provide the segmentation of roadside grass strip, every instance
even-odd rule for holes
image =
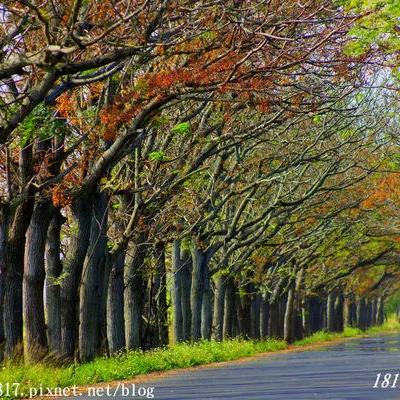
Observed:
[[[312,345],[343,338],[356,337],[362,335],[389,331],[400,330],[400,324],[392,318],[382,326],[372,328],[366,331],[354,328],[345,328],[344,332],[338,333],[331,333],[324,331],[317,332],[310,336],[295,342],[293,347],[282,340],[270,339],[258,341],[257,340],[233,339],[219,342],[213,341],[202,341],[194,344],[182,343],[148,351],[134,351],[122,352],[111,357],[105,356],[96,358],[92,362],[81,364],[77,363],[65,366],[55,363],[55,356],[50,356],[44,359],[42,363],[36,364],[23,363],[13,360],[6,360],[1,368],[0,375],[0,398],[11,399],[18,398],[20,393],[26,393],[33,388],[48,387],[71,387],[75,385],[86,385],[121,380],[129,380],[141,375],[153,372],[187,368],[217,362],[236,360],[241,358],[255,356],[263,353],[272,352]]]

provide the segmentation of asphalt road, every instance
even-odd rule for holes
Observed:
[[[91,397],[80,396],[80,400],[92,400],[96,398],[114,398],[119,400],[152,398],[160,400],[219,399],[259,399],[284,400],[307,399],[358,399],[362,400],[373,399],[400,399],[400,374],[400,355],[400,336],[387,335],[355,339],[325,347],[320,347],[312,351],[288,353],[258,358],[244,362],[234,362],[213,367],[175,373],[167,377],[153,381],[121,385],[116,392],[114,388],[107,390],[105,385],[98,394],[93,392]]]

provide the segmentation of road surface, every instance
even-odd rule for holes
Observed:
[[[80,400],[92,400],[96,398],[114,398],[119,400],[153,398],[158,400],[227,399],[259,400],[332,399],[358,399],[362,400],[373,399],[400,399],[400,371],[400,336],[391,334],[354,339],[330,346],[317,348],[312,351],[303,351],[265,356],[249,361],[233,362],[206,368],[178,372],[166,377],[152,381],[120,385],[117,391],[113,387],[107,392],[106,384],[98,393],[92,392],[90,397],[85,395],[79,396]]]

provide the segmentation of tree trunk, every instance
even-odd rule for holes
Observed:
[[[210,282],[210,276],[208,264],[208,258],[205,254],[204,264],[202,269],[203,289],[202,307],[201,326],[201,335],[202,339],[207,340],[211,340],[212,318],[212,294]]]
[[[339,290],[336,297],[334,305],[335,317],[335,331],[338,332],[343,332],[344,328],[344,301],[343,294],[341,290]]]
[[[171,262],[172,266],[172,273],[173,277],[172,282],[172,301],[173,321],[173,325],[174,343],[177,343],[183,341],[183,326],[182,303],[182,286],[183,282],[181,260],[181,254],[180,250],[181,242],[178,240],[173,243],[172,250],[172,258]]]
[[[236,302],[235,302],[237,313],[238,323],[241,337],[247,338],[251,337],[251,299],[253,288],[253,284],[248,284],[243,287],[241,293],[236,293]]]
[[[379,326],[383,325],[384,321],[384,311],[383,313],[384,307],[384,301],[382,297],[383,296],[379,296],[377,300],[376,313],[376,322],[378,326]]]
[[[23,298],[22,294],[24,263],[25,233],[30,221],[33,209],[33,204],[24,204],[19,206],[14,216],[7,245],[7,264],[4,277],[4,323],[6,342],[6,352],[9,356],[21,354],[23,338]]]
[[[114,261],[111,269],[108,287],[107,302],[107,336],[110,354],[117,353],[125,347],[125,334],[124,311],[124,273],[125,253],[121,252]]]
[[[189,341],[191,338],[191,321],[192,317],[191,310],[191,296],[192,274],[192,260],[190,252],[187,248],[182,251],[181,263],[182,281],[182,291],[181,302],[182,314],[183,336],[183,341]]]
[[[5,253],[6,263],[3,277],[4,281],[4,313],[3,317],[4,323],[4,331],[6,339],[6,354],[11,357],[14,356],[22,356],[23,342],[23,300],[22,290],[23,284],[24,262],[25,235],[29,225],[33,211],[34,203],[33,195],[30,195],[18,206],[14,212],[6,207],[2,207],[2,218],[3,230],[6,240],[6,246]],[[20,153],[19,166],[19,191],[28,189],[29,195],[29,182],[33,175],[33,145],[31,144],[24,147]]]
[[[156,328],[157,340],[158,346],[164,346],[168,345],[169,341],[168,334],[168,309],[166,297],[166,277],[165,254],[165,243],[158,243],[156,246],[156,273],[158,277],[158,285],[156,293]]]
[[[143,264],[148,251],[145,234],[141,233],[135,244],[130,262],[125,266],[124,277],[125,290],[124,295],[125,317],[125,327],[126,345],[128,350],[132,350],[142,348],[143,344],[143,339],[142,335],[143,331],[143,323],[142,318],[145,301],[146,291],[146,281],[144,277]]]
[[[98,193],[94,201],[89,245],[82,275],[80,288],[79,337],[79,357],[82,362],[86,362],[92,360],[100,348],[102,342],[106,334],[103,330],[103,322],[105,317],[103,314],[103,302],[106,265],[107,249],[108,195]]]
[[[268,331],[269,333],[269,337],[274,338],[278,338],[279,336],[279,321],[278,323],[279,317],[279,300],[275,299],[274,301],[270,303],[270,314]]]
[[[334,292],[329,292],[327,298],[327,330],[330,332],[334,332],[336,331],[335,326],[335,307],[334,309],[335,301],[335,296]]]
[[[375,297],[371,299],[371,317],[370,315],[371,321],[371,325],[374,326],[376,325],[376,318],[377,304],[377,300]]]
[[[61,228],[65,220],[61,213],[57,210],[54,214],[48,230],[45,251],[45,267],[46,271],[45,290],[45,311],[47,327],[47,335],[50,352],[61,354],[61,308],[60,285],[59,279],[62,272],[62,265],[60,257],[60,248],[61,242],[60,238]]]
[[[310,330],[310,306],[309,299],[307,298],[302,298],[301,303],[301,307],[302,325],[302,329],[304,336],[306,336],[310,335],[311,331]]]
[[[364,298],[361,298],[357,299],[357,327],[363,330],[367,329],[366,328],[366,320],[365,309],[366,307]]]
[[[223,331],[222,335],[224,340],[231,338],[234,336],[233,330],[234,326],[235,304],[234,300],[235,298],[235,287],[234,282],[232,277],[227,277],[226,279],[224,301],[224,309],[223,316],[224,314],[223,327]]]
[[[261,300],[260,309],[260,338],[263,339],[267,337],[268,337],[268,324],[270,315],[269,314],[269,303],[265,295],[263,295]]]
[[[367,328],[371,327],[372,323],[371,312],[372,314],[372,306],[371,299],[366,299],[365,316],[365,324],[366,328]]]
[[[191,302],[192,322],[191,326],[192,330],[192,341],[198,341],[202,336],[202,313],[207,311],[203,309],[203,299],[208,300],[204,295],[205,291],[208,296],[208,289],[205,285],[206,277],[209,274],[205,272],[208,263],[207,256],[198,245],[198,241],[196,237],[192,238],[191,249],[193,263],[193,267],[191,291]],[[206,322],[203,320],[203,328],[206,329]],[[208,303],[207,305],[204,307],[208,307]]]
[[[213,319],[212,328],[212,339],[218,341],[222,340],[223,336],[224,307],[225,289],[226,276],[218,274],[215,279],[214,305]]]
[[[260,339],[260,298],[259,294],[254,294],[251,299],[250,312],[250,322],[251,326],[250,337],[254,339]]]
[[[328,318],[327,301],[327,297],[324,297],[322,302],[321,303],[320,308],[320,312],[319,325],[318,330],[324,329],[328,329]]]
[[[308,300],[309,319],[310,333],[313,333],[323,328],[323,324],[321,311],[322,307],[322,301],[320,297],[315,295],[311,295]]]
[[[29,227],[27,231],[25,251],[25,266],[23,286],[24,315],[26,346],[26,354],[29,361],[36,361],[45,356],[48,349],[44,309],[44,300],[43,293],[44,289],[45,273],[44,257],[47,233],[54,211],[52,204],[47,201],[42,202],[39,200],[35,206]]]
[[[90,195],[85,195],[80,198],[76,199],[72,205],[72,211],[76,224],[71,234],[68,252],[64,266],[65,277],[61,280],[61,316],[62,338],[62,353],[68,358],[74,358],[78,335],[78,320],[79,288],[84,263],[89,243],[91,229],[92,215],[92,199]]]
[[[7,246],[7,224],[6,217],[4,213],[4,209],[0,206],[0,363],[3,359],[3,351],[5,343],[4,320],[4,276],[6,268],[7,260],[6,250]]]
[[[292,280],[289,285],[289,287],[287,297],[285,314],[284,319],[284,340],[290,344],[293,340],[293,334],[292,330],[293,324],[294,302],[295,292],[295,282],[296,281]]]
[[[353,327],[351,326],[356,326],[357,321],[356,312],[356,306],[354,296],[353,294],[348,294],[346,295],[345,304],[345,318],[346,326]]]

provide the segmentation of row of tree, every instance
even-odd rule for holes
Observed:
[[[85,361],[104,351],[114,353],[122,349],[149,348],[169,344],[169,326],[172,320],[174,340],[222,339],[239,335],[250,337],[282,337],[289,341],[319,329],[342,330],[343,322],[363,328],[383,321],[383,302],[397,290],[396,232],[391,220],[396,210],[396,162],[395,81],[388,70],[380,74],[377,67],[392,62],[374,46],[361,53],[348,34],[358,21],[370,18],[371,13],[351,12],[331,1],[310,1],[303,5],[296,1],[152,1],[48,1],[43,9],[34,1],[3,1],[0,71],[0,194],[0,339],[8,356],[24,348],[27,359],[37,359],[49,351]]]

